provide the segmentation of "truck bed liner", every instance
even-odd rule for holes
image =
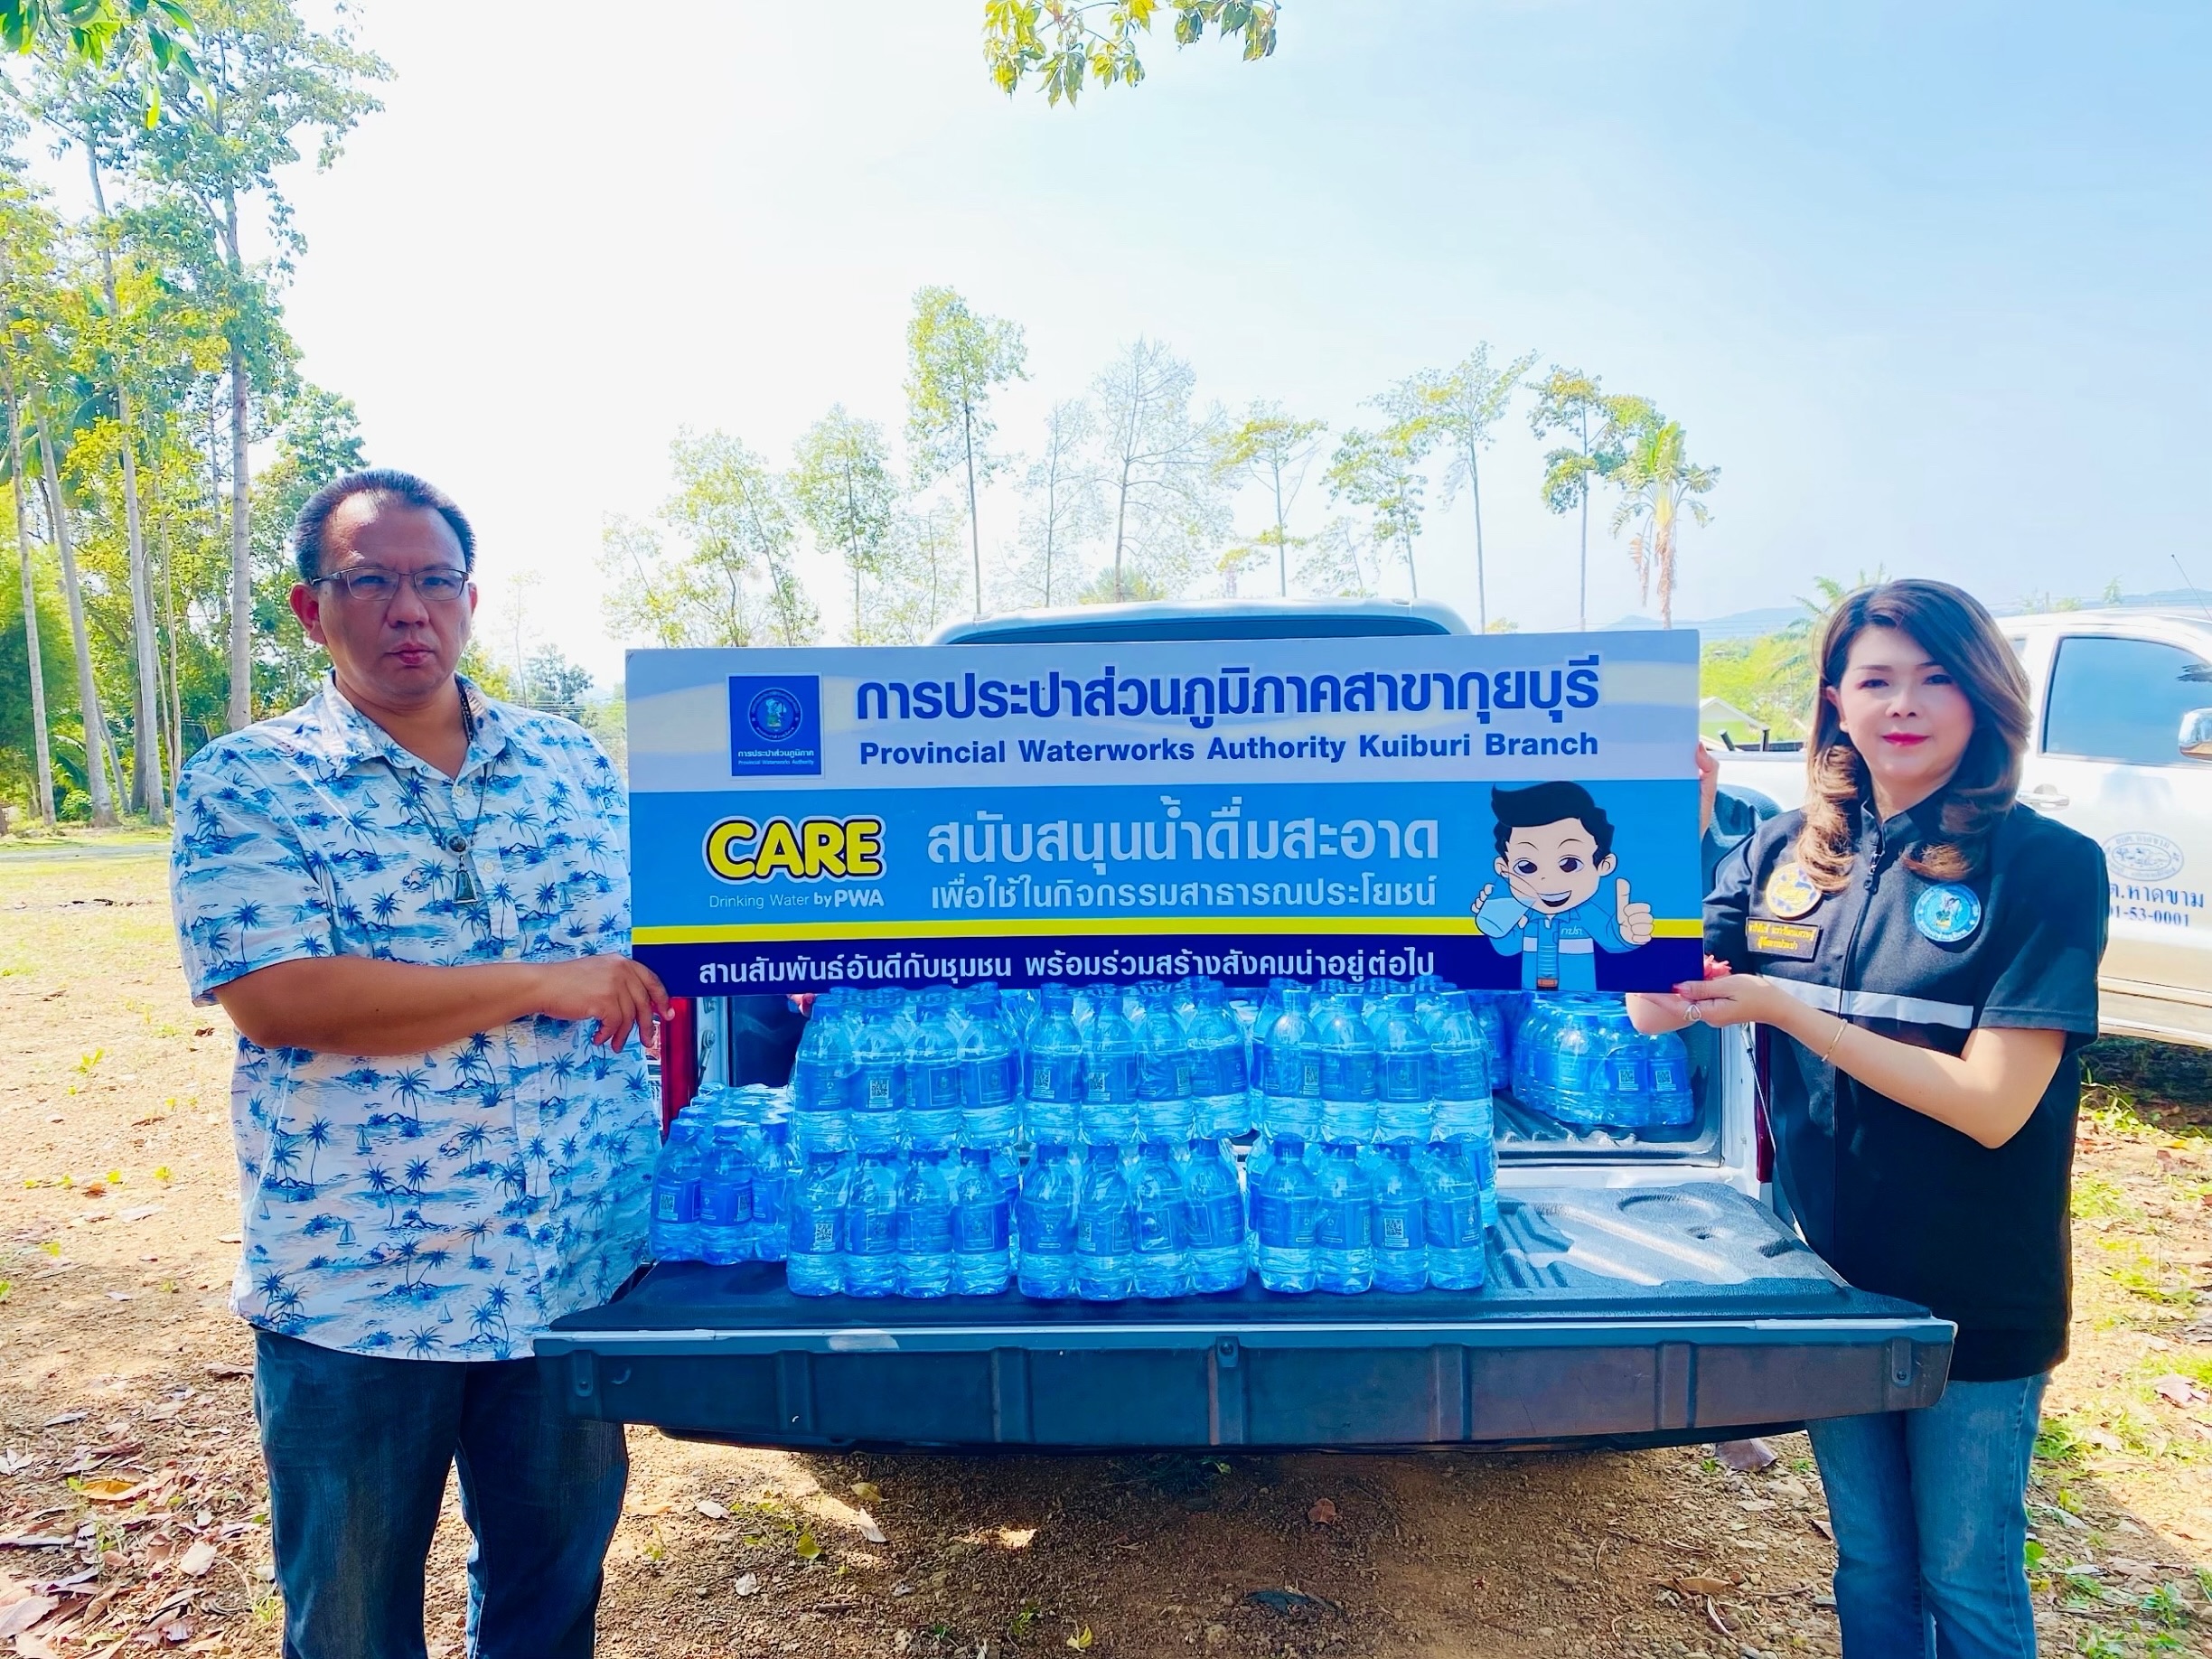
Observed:
[[[1738,1427],[1932,1404],[1946,1375],[1953,1327],[1916,1307],[1850,1289],[1765,1208],[1729,1187],[1705,1184],[1632,1190],[1535,1189],[1505,1194],[1482,1292],[1283,1296],[1250,1284],[1238,1294],[1111,1304],[1034,1301],[1018,1294],[932,1300],[795,1298],[773,1264],[658,1266],[615,1302],[562,1319],[537,1349],[570,1412],[745,1444],[814,1448],[869,1444],[1049,1448],[1385,1446],[1534,1442],[1584,1436],[1695,1438]]]

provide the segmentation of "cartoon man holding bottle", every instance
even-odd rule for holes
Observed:
[[[1507,892],[1499,894],[1495,883],[1485,885],[1473,904],[1477,926],[1501,955],[1520,955],[1524,989],[1581,991],[1596,989],[1595,951],[1624,952],[1647,943],[1654,931],[1650,905],[1631,902],[1628,880],[1615,876],[1614,826],[1585,787],[1570,782],[1549,782],[1515,789],[1493,789],[1496,872],[1505,879]]]

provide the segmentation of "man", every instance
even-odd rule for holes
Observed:
[[[288,1659],[380,1659],[423,1652],[423,1570],[449,1466],[456,1465],[471,1531],[469,1654],[489,1659],[565,1659],[590,1654],[602,1557],[618,1517],[628,1466],[620,1427],[570,1420],[539,1395],[530,1344],[551,1319],[614,1292],[644,1255],[655,1120],[642,1038],[668,1006],[659,980],[627,958],[626,796],[606,756],[572,723],[494,702],[456,673],[476,601],[472,528],[450,499],[413,475],[382,469],[341,478],[309,501],[295,524],[294,613],[333,664],[323,688],[300,708],[217,740],[181,776],[171,886],[183,961],[196,1002],[220,1002],[240,1031],[231,1102],[245,1222],[232,1306],[256,1327],[256,1407],[272,1489],[272,1527]]]
[[[1617,866],[1612,849],[1614,825],[1585,788],[1573,783],[1558,782],[1494,791],[1495,871],[1506,880],[1508,892],[1494,896],[1495,884],[1485,886],[1474,902],[1477,926],[1500,954],[1521,956],[1523,989],[1583,991],[1596,989],[1595,951],[1622,951],[1640,947],[1652,937],[1653,921],[1649,904],[1631,902],[1627,879],[1614,878],[1609,900],[1600,894]]]

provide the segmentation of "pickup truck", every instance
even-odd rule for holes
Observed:
[[[2101,1025],[2106,1033],[2212,1046],[2212,915],[2206,909],[2212,881],[2212,614],[2116,607],[2010,617],[2000,621],[2030,681],[2034,723],[2020,793],[2023,801],[2095,839],[2104,849],[2110,880],[2111,934],[2100,977]],[[1804,754],[1725,749],[1720,755],[1722,783],[1761,792],[1786,808],[1802,803],[1805,786]]]
[[[1478,1292],[1279,1296],[1252,1283],[1238,1293],[1109,1305],[1031,1301],[1018,1293],[918,1302],[792,1296],[778,1264],[660,1263],[608,1304],[563,1319],[536,1350],[567,1410],[584,1417],[654,1425],[678,1437],[772,1447],[1101,1448],[1654,1445],[1729,1439],[1816,1418],[1928,1405],[1943,1392],[1954,1328],[1919,1308],[1848,1287],[1771,1207],[1753,1044],[1746,1033],[1691,1032],[1696,1115],[1689,1125],[1643,1132],[1570,1129],[1499,1094],[1500,1223],[1489,1237],[1486,1283]],[[1247,604],[1100,607],[981,620],[945,630],[938,643],[1383,636],[1467,632],[1458,616],[1439,605]],[[706,1078],[737,1080],[737,1020],[724,998],[685,1004],[664,1036],[664,1111],[670,1116]]]

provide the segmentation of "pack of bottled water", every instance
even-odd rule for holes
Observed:
[[[680,1114],[665,1142],[655,1182],[653,1249],[661,1261],[782,1261],[796,1294],[933,1297],[1020,1291],[1034,1298],[1115,1300],[1236,1290],[1253,1274],[1271,1291],[1472,1289],[1483,1283],[1486,1229],[1497,1218],[1492,1093],[1504,1083],[1513,998],[1456,990],[1439,981],[1273,983],[1262,992],[1195,979],[1000,991],[991,987],[825,991],[815,999],[787,1090],[708,1088]],[[1250,1158],[1240,1162],[1236,1144],[1258,1131]]]
[[[1520,1102],[1564,1124],[1630,1130],[1685,1126],[1694,1120],[1696,1111],[1687,1052],[1680,1036],[1671,1034],[1647,1036],[1635,1031],[1620,997],[1568,992],[1533,998],[1517,1031],[1513,1052],[1513,1094]]]

